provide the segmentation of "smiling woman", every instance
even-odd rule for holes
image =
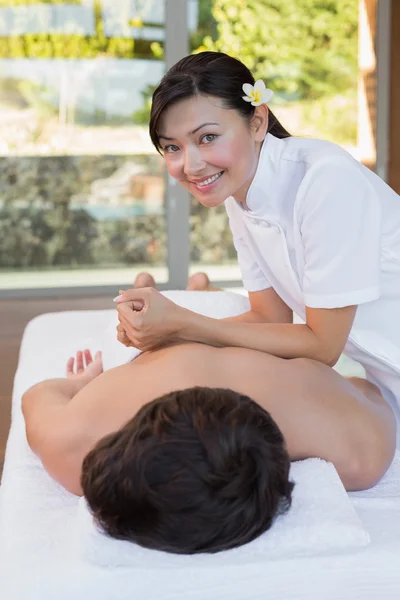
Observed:
[[[213,96],[198,95],[193,98],[183,100],[167,108],[161,120],[161,126],[163,133],[159,138],[169,173],[176,179],[204,205],[209,207],[219,205],[235,192],[238,198],[243,202],[257,165],[261,142],[265,135],[268,123],[268,113],[265,106],[259,107],[249,128],[249,122],[234,110],[226,110],[222,100]],[[164,132],[171,141],[170,132],[174,132],[173,144],[164,144]],[[193,123],[198,125],[193,131]]]
[[[206,318],[161,300],[154,291],[135,290],[122,295],[122,302],[140,301],[140,308],[130,313],[130,319],[140,333],[142,349],[152,349],[152,340],[167,342],[172,339],[199,342],[211,345],[245,347],[288,359],[306,357],[333,366],[343,351],[362,364],[368,376],[400,402],[400,327],[396,308],[400,301],[400,206],[397,194],[384,182],[339,146],[323,140],[293,137],[276,121],[267,104],[271,95],[262,83],[256,82],[245,65],[224,53],[203,52],[184,58],[169,70],[154,93],[150,127],[152,141],[164,157],[169,174],[196,197],[205,208],[225,205],[244,285],[249,294],[251,311],[227,321]],[[303,324],[292,323],[293,312],[302,318]]]
[[[257,166],[261,144],[267,131],[279,138],[285,138],[290,136],[265,104],[255,107],[249,102],[243,102],[243,81],[252,86],[255,80],[247,67],[237,59],[215,52],[211,68],[209,62],[211,53],[205,52],[185,58],[169,70],[154,93],[150,123],[150,136],[156,148],[163,153],[169,174],[176,179],[205,206],[212,207],[220,205],[234,192],[243,202]],[[209,66],[213,73],[203,76]]]
[[[187,157],[192,157],[186,153],[183,157],[185,161],[183,168],[185,175],[187,175],[187,181],[196,186],[198,190],[205,191],[209,191],[213,187],[212,184],[218,180],[224,172],[223,170],[212,175],[207,175],[200,178],[195,177],[195,175],[191,176],[190,172],[192,167],[188,162]],[[221,125],[217,122],[209,122],[207,123],[203,123],[188,134],[188,141],[193,140],[194,142],[194,147],[204,145],[209,145],[217,139],[219,135],[215,133],[199,133],[206,128],[218,131]],[[169,164],[177,164],[177,162],[171,163],[168,157],[168,154],[177,154],[182,148],[182,144],[180,147],[176,144],[166,144],[165,146],[161,145],[165,157]],[[174,139],[160,133],[159,138],[160,140],[177,141]],[[187,103],[182,106],[183,110],[188,107]],[[199,113],[203,112],[199,106]],[[182,154],[180,159],[182,162]],[[197,133],[198,135],[194,137]]]

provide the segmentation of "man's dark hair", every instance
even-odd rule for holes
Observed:
[[[243,100],[244,93],[242,89],[243,84],[248,83],[254,85],[255,81],[253,76],[249,69],[239,60],[221,52],[204,51],[183,58],[170,68],[164,76],[153,94],[149,127],[150,137],[156,149],[160,152],[159,130],[162,116],[167,108],[180,101],[199,95],[210,95],[220,99],[225,107],[236,111],[249,122],[254,114],[255,107]],[[289,133],[269,108],[268,132],[280,139],[290,137]]]
[[[248,397],[227,389],[195,387],[169,393],[147,404],[120,430],[100,440],[83,461],[81,486],[96,521],[110,536],[134,542],[145,547],[180,554],[221,551],[247,543],[269,529],[276,515],[290,508],[293,483],[288,480],[290,461],[282,434],[270,414]]]

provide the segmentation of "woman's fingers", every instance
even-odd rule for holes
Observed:
[[[127,336],[126,336],[125,332],[121,331],[118,331],[117,334],[117,338],[119,342],[125,345],[127,345],[126,344],[128,340]]]
[[[130,289],[126,291],[120,291],[120,295],[112,300],[117,304],[129,302],[133,310],[138,311],[142,310],[145,306],[150,296],[155,290],[152,288],[137,288],[133,289]]]
[[[157,324],[157,318],[162,321],[162,315],[157,315],[157,307],[155,308],[156,320],[152,314],[150,305],[145,305],[145,310],[137,311],[132,308],[132,299],[126,302],[118,303],[117,308],[119,323],[117,327],[119,341],[127,346],[133,346],[143,351],[151,349],[157,345],[162,335],[159,330],[162,329],[162,325]],[[163,303],[164,297],[160,295]],[[153,293],[158,294],[154,289]],[[146,287],[143,291],[147,292]],[[160,297],[156,296],[157,300]]]
[[[121,313],[121,320],[120,324],[121,328],[121,331],[128,341],[129,340],[131,343],[131,345],[136,345],[138,334],[139,333],[135,327],[131,322],[131,318],[132,312],[128,310],[128,315]]]
[[[118,336],[122,339],[125,337],[127,337],[126,334],[124,326],[123,327],[122,323],[118,323],[120,324],[117,327],[117,336]]]
[[[137,314],[131,310],[129,306],[125,304],[118,307],[119,320],[119,324],[121,328],[121,330],[128,334],[129,334],[131,330],[135,330],[136,326]]]
[[[131,341],[127,335],[125,329],[121,323],[117,326],[117,338],[119,342],[126,346],[133,346],[132,342]]]
[[[130,330],[140,330],[148,319],[148,315],[136,310],[132,309],[131,302],[127,303],[124,303],[117,306],[118,317],[120,322],[124,327],[127,332],[130,333]]]

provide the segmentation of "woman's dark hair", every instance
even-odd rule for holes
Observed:
[[[269,529],[276,515],[285,512],[290,507],[293,483],[288,480],[290,461],[281,432],[269,413],[248,397],[226,389],[196,387],[170,393],[147,404],[119,431],[103,438],[83,460],[81,486],[96,522],[112,537],[131,541],[145,547],[180,554],[221,551],[247,543]]]
[[[210,95],[222,99],[225,107],[236,110],[250,122],[256,108],[242,99],[244,94],[242,87],[245,82],[254,85],[255,81],[251,72],[242,62],[224,53],[206,51],[183,58],[168,70],[153,94],[149,128],[151,139],[156,149],[160,152],[159,131],[161,117],[166,108],[181,100],[198,95]],[[268,132],[280,139],[290,137],[290,135],[269,109]]]

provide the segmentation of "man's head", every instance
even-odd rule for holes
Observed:
[[[270,415],[250,398],[227,389],[196,387],[170,393],[147,404],[119,431],[103,438],[84,459],[81,478],[82,489],[97,522],[113,537],[131,541],[145,547],[181,554],[222,551],[250,542],[270,527],[276,515],[290,507],[293,484],[288,479],[290,462],[282,434]]]

